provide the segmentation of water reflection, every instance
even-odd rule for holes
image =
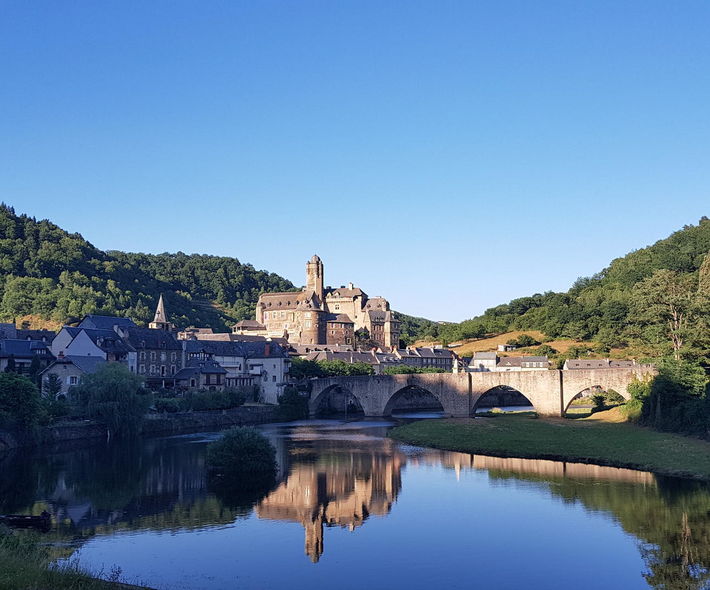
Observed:
[[[328,527],[355,531],[373,516],[385,517],[396,508],[406,520],[420,518],[417,505],[397,503],[404,486],[446,509],[437,496],[447,476],[475,488],[477,494],[495,494],[497,487],[542,495],[562,504],[583,506],[591,519],[596,514],[606,515],[637,539],[639,552],[645,564],[644,578],[649,587],[672,589],[698,589],[710,587],[710,489],[706,483],[678,480],[626,469],[550,461],[490,457],[402,446],[385,437],[387,422],[359,422],[311,421],[298,424],[265,426],[264,431],[277,448],[279,471],[276,484],[250,498],[234,501],[211,492],[205,479],[205,446],[220,434],[215,433],[147,440],[135,445],[99,445],[87,448],[58,449],[51,453],[17,452],[0,455],[0,513],[38,513],[47,508],[57,523],[50,536],[60,547],[56,555],[65,556],[93,539],[110,538],[122,531],[190,532],[217,530],[249,518],[267,522],[298,523],[303,529],[305,552],[313,563],[319,562],[325,550]],[[455,521],[442,521],[441,525],[455,541],[460,532]],[[401,538],[403,548],[410,539]]]

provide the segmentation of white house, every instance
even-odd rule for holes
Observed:
[[[262,400],[267,403],[277,403],[278,397],[287,383],[290,364],[290,360],[286,351],[276,343],[265,341],[246,342],[203,340],[187,340],[182,342],[185,356],[184,365],[195,359],[214,361],[226,370],[225,383],[226,387],[236,387],[256,384],[260,389]]]
[[[494,352],[475,352],[469,364],[469,371],[474,372],[480,372],[495,371],[498,361],[498,355]]]

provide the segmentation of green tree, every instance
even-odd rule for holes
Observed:
[[[79,384],[70,391],[71,398],[90,417],[106,424],[111,435],[118,437],[134,436],[140,433],[144,416],[152,402],[151,396],[144,391],[142,379],[128,370],[122,363],[107,363],[93,374],[85,375]]]
[[[43,385],[43,392],[47,397],[51,399],[55,399],[62,390],[62,385],[60,377],[54,373],[50,373],[45,379]]]
[[[7,373],[15,373],[16,371],[16,363],[14,355],[11,354],[8,358],[4,372]]]
[[[31,380],[13,373],[0,373],[0,427],[26,432],[38,425],[42,417],[41,397],[37,388]]]
[[[41,370],[41,363],[39,358],[37,355],[33,355],[29,368],[28,375],[30,379],[35,385],[40,386],[40,379],[39,374]]]
[[[699,302],[696,281],[692,275],[682,274],[671,270],[663,269],[655,272],[649,277],[641,281],[634,289],[635,300],[634,304],[637,315],[648,324],[662,327],[671,344],[674,358],[680,360],[682,350],[687,341],[697,335],[697,323],[699,308]]]

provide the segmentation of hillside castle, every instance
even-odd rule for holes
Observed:
[[[247,326],[250,322],[243,322],[244,328],[262,330],[270,337],[286,337],[291,344],[306,345],[354,345],[356,331],[385,348],[399,346],[400,322],[396,320],[387,300],[381,297],[370,298],[363,291],[351,284],[337,288],[324,287],[324,264],[315,254],[306,264],[306,287],[299,292],[265,293],[260,296],[256,310],[256,321],[259,326]],[[234,331],[241,329],[238,323]]]

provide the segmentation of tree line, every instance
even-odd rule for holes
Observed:
[[[2,203],[0,207],[0,318],[9,321],[21,316],[32,315],[62,323],[75,321],[90,313],[130,317],[140,325],[151,321],[160,293],[164,295],[171,318],[180,328],[189,325],[206,325],[225,330],[234,322],[252,317],[260,293],[267,291],[286,291],[294,288],[293,284],[276,274],[258,270],[233,258],[182,253],[150,255],[99,250],[78,234],[70,234],[49,221],[16,214],[13,208]]]

